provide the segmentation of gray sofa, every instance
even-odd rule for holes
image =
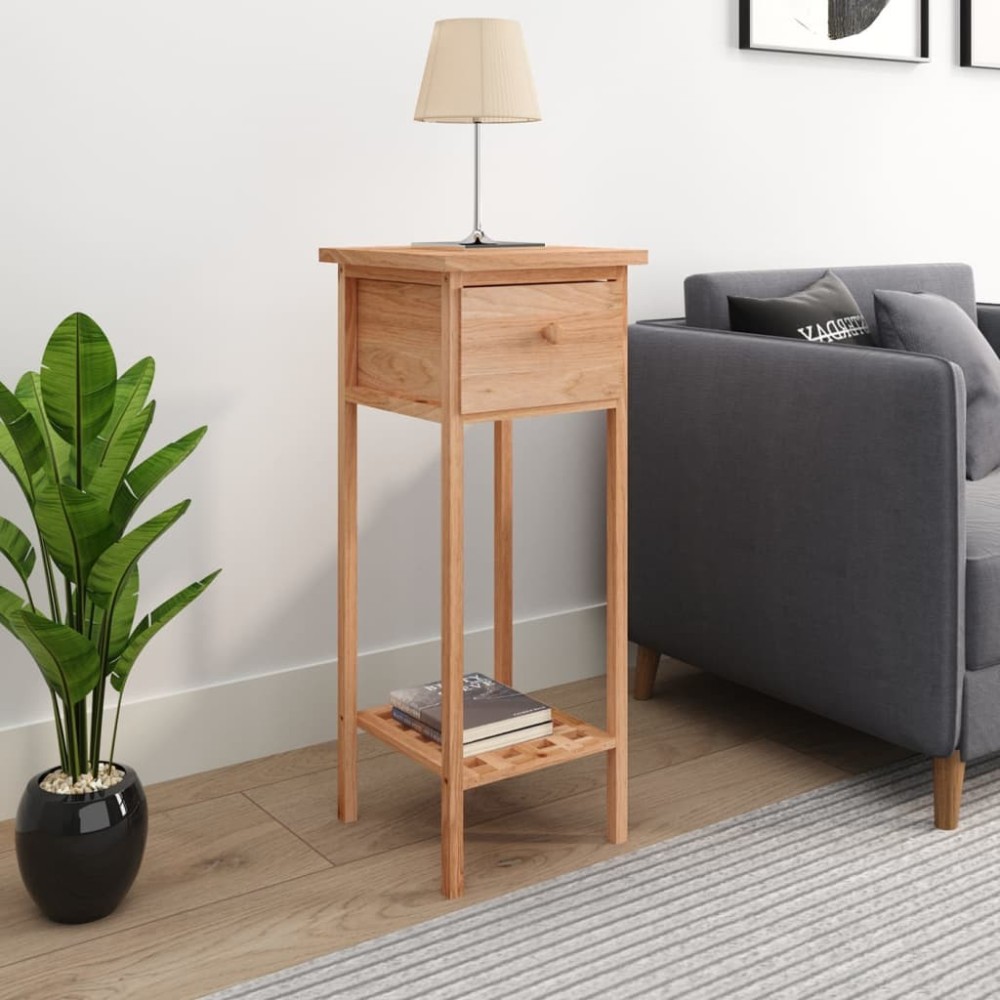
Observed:
[[[670,655],[832,719],[934,758],[935,822],[942,828],[956,827],[965,761],[1000,750],[1000,469],[975,483],[965,481],[965,387],[961,368],[937,357],[865,347],[849,347],[729,332],[727,295],[780,296],[799,291],[826,272],[822,269],[695,274],[685,282],[686,320],[649,320],[630,326],[630,637],[639,645],[635,697],[650,697],[660,654]],[[976,304],[971,268],[960,263],[907,266],[835,268],[873,326],[875,289],[936,292],[958,302],[1000,354],[1000,306]]]

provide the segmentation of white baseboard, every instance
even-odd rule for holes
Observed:
[[[119,731],[120,757],[137,770],[144,783],[153,783],[325,741],[336,737],[336,662],[327,662],[125,704]],[[515,683],[524,690],[531,690],[594,676],[604,672],[605,609],[602,605],[519,622],[515,629]],[[0,820],[13,816],[27,779],[55,761],[52,722],[47,720],[0,730]],[[383,703],[389,690],[438,676],[440,639],[359,655],[359,705]],[[492,672],[492,628],[465,634],[465,669]]]

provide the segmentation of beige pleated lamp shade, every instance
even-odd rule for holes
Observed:
[[[519,22],[510,20],[463,18],[439,21],[435,24],[414,117],[417,121],[466,123],[502,123],[539,121],[541,117]]]

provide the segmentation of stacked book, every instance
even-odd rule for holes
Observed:
[[[553,731],[551,708],[480,673],[464,675],[463,723],[463,755],[467,757],[475,754],[550,735]],[[442,696],[442,682],[434,682],[411,688],[390,691],[393,718],[400,723],[441,744]]]

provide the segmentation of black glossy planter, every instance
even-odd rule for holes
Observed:
[[[16,851],[22,879],[31,897],[48,918],[63,923],[84,923],[109,915],[127,894],[139,870],[146,841],[148,818],[145,793],[135,771],[118,763],[126,775],[120,783],[105,791],[75,795],[60,795],[41,790],[40,781],[52,770],[41,772],[29,782],[19,804],[15,828]]]

